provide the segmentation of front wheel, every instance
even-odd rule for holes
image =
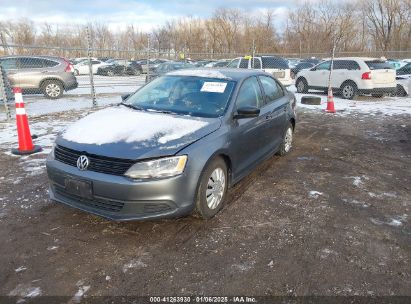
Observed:
[[[216,215],[220,211],[223,206],[228,186],[227,168],[226,164],[222,158],[216,158],[207,166],[202,175],[197,193],[196,208],[196,213],[200,215],[201,218],[205,219],[209,219]]]
[[[114,71],[110,70],[107,71],[107,76],[111,76],[110,77],[114,76]]]
[[[289,123],[284,133],[282,143],[278,152],[277,153],[278,155],[283,156],[285,155],[291,150],[293,141],[293,131],[294,133],[293,125],[290,123]]]

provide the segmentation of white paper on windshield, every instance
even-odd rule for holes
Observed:
[[[207,92],[220,93],[224,93],[227,83],[225,82],[204,82],[204,83],[201,89],[201,92]]]

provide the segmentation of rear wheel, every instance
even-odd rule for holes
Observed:
[[[114,76],[114,72],[112,70],[108,70],[107,72],[107,76],[111,76],[110,77]]]
[[[307,93],[308,91],[308,86],[307,81],[303,78],[299,78],[296,82],[296,86],[298,94],[299,93]]]
[[[200,215],[203,219],[210,219],[220,211],[223,206],[228,186],[227,166],[222,158],[218,157],[211,161],[207,166],[202,175],[197,193],[196,208],[196,213]]]
[[[48,80],[44,82],[42,86],[42,90],[45,97],[51,99],[56,99],[62,96],[63,94],[64,88],[61,82],[57,80]]]
[[[290,123],[289,123],[284,133],[282,143],[278,152],[277,153],[278,155],[283,156],[285,155],[291,150],[293,141],[293,131],[294,133],[293,125]]]
[[[398,84],[397,83],[397,87],[396,94],[394,95],[398,96],[403,97],[407,96],[407,92],[405,90],[402,85]]]
[[[342,98],[347,99],[354,99],[358,94],[358,90],[356,84],[351,81],[349,81],[344,83],[343,83],[341,87],[341,94]]]

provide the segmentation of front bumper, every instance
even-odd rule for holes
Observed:
[[[50,185],[50,195],[51,199],[90,213],[104,217],[112,220],[121,221],[179,217],[191,213],[194,207],[194,201],[197,183],[193,183],[192,178],[185,173],[179,176],[167,179],[147,181],[135,181],[125,177],[112,175],[89,171],[81,171],[74,167],[57,161],[50,156],[47,158],[47,169]],[[65,182],[66,178],[88,181],[92,183],[92,198],[86,198],[68,193],[65,189]]]

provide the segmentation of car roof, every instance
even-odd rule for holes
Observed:
[[[263,75],[267,76],[271,76],[271,75],[262,71],[258,70],[248,69],[226,68],[195,68],[191,69],[186,69],[170,72],[165,75],[182,76],[207,77],[212,78],[228,79],[230,80],[239,81],[245,78],[252,76]]]
[[[33,55],[11,55],[7,56],[1,56],[0,59],[15,58],[39,58],[43,59],[58,60],[65,60],[64,58],[56,56],[51,56]]]
[[[385,61],[387,60],[383,58],[367,57],[335,57],[334,60],[353,60],[370,61],[381,61],[381,60]],[[331,58],[326,58],[323,60],[331,60]]]

